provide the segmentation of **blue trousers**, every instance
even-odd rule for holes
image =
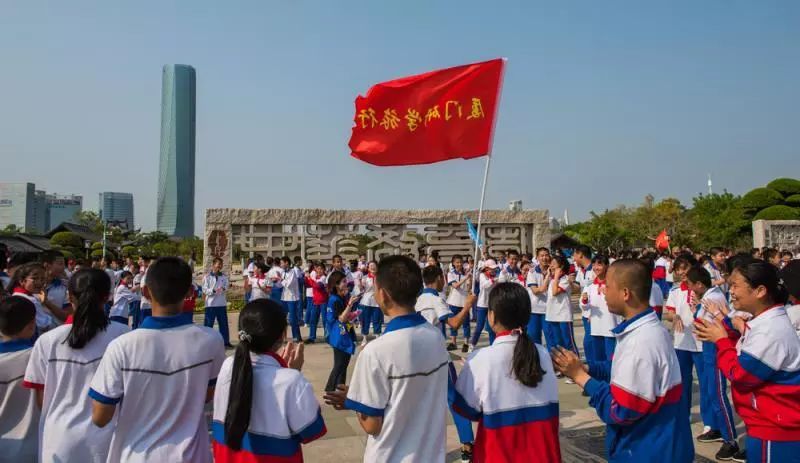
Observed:
[[[309,298],[308,308],[306,312],[306,323],[309,328],[309,334],[308,339],[312,341],[316,341],[316,334],[319,322],[320,314],[321,311],[324,306],[322,305],[315,305]]]
[[[465,341],[466,342],[469,340],[471,332],[469,312],[463,321],[462,330]],[[449,307],[453,315],[456,315],[461,312],[462,308],[450,305]],[[458,330],[454,328],[450,328],[450,337],[457,337],[458,333]]]
[[[132,301],[129,307],[129,314],[132,320],[131,325],[132,329],[136,329],[140,324],[142,320],[141,312],[140,301]]]
[[[572,350],[577,354],[578,350],[574,340],[573,327],[573,322],[551,322],[545,321],[544,332],[548,348],[552,349],[554,347],[559,346],[568,350]]]
[[[245,303],[249,302],[251,297],[251,291],[246,291],[244,295]]]
[[[369,328],[371,324],[373,328],[373,334],[380,335],[381,333],[383,321],[383,314],[379,307],[360,305],[361,315],[360,314],[361,326],[361,334],[366,337],[369,333]]]
[[[715,344],[708,342],[703,342],[703,350],[702,355],[704,364],[705,388],[701,390],[701,397],[704,393],[709,399],[709,403],[711,407],[710,416],[713,422],[709,424],[713,430],[719,430],[724,440],[728,442],[736,440],[737,436],[732,409],[727,396],[727,381],[717,366],[716,361],[716,348]],[[703,384],[701,381],[701,388]]]
[[[706,383],[707,378],[704,372],[704,364],[702,352],[693,352],[676,349],[676,353],[679,363],[682,381],[682,395],[681,400],[689,411],[692,405],[692,395],[693,381],[692,368],[696,369],[699,384],[700,396],[700,414],[704,425],[713,428],[715,421],[711,412],[710,396],[704,392],[707,388]]]
[[[527,333],[530,339],[531,339],[536,343],[542,345],[542,336],[543,328],[545,321],[545,314],[539,314],[531,313],[529,321],[527,327]]]
[[[127,326],[128,324],[128,319],[127,317],[119,316],[112,316],[111,318],[110,316],[110,321],[118,322]]]
[[[452,404],[455,399],[455,383],[457,379],[456,372],[451,361],[448,366],[448,408],[449,408],[456,428],[460,443],[463,444],[472,444],[475,439],[472,427],[472,423],[466,418],[460,415],[454,411]]]
[[[488,324],[488,308],[478,307],[475,310],[476,327],[469,344],[473,346],[476,345],[485,327],[488,333],[490,346],[493,343],[496,335]]]
[[[205,316],[204,325],[213,328],[215,320],[217,321],[220,333],[226,346],[230,345],[228,321],[226,309],[226,306],[218,306],[214,307],[205,307]]]
[[[281,301],[284,307],[285,312],[287,312],[289,324],[291,329],[293,341],[297,342],[301,340],[300,325],[302,318],[301,309],[299,301]]]
[[[283,291],[283,289],[281,288],[272,287],[270,294],[270,299],[277,302],[282,303],[281,299]]]
[[[584,356],[587,362],[600,360],[598,354],[594,351],[595,343],[591,335],[591,323],[589,318],[582,317],[582,323],[584,330],[583,344]]]
[[[746,459],[748,463],[800,463],[800,441],[767,441],[752,437],[748,435],[745,439],[746,451]]]
[[[592,352],[595,358],[591,361],[599,362],[608,361],[612,361],[613,356],[616,344],[616,338],[612,337],[594,336],[590,336],[590,340],[592,344]]]

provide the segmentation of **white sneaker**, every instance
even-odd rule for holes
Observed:
[[[474,345],[469,345],[468,352],[469,353],[473,352],[475,347]]]
[[[704,426],[703,431],[701,434],[704,434],[710,431],[711,431],[711,427],[709,426]]]
[[[565,381],[566,384],[575,384],[575,383],[572,379],[568,378]]]

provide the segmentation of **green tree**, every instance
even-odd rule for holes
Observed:
[[[755,215],[754,220],[800,220],[800,210],[784,205],[776,205],[764,209],[760,211]]]
[[[693,207],[688,212],[688,218],[694,231],[686,241],[676,241],[677,244],[685,244],[694,249],[708,249],[714,246],[722,246],[736,249],[740,249],[751,246],[751,238],[750,234],[751,226],[741,203],[741,198],[725,191],[721,194],[701,195],[693,198]]]
[[[81,211],[75,215],[75,220],[76,218],[78,224],[85,226],[91,229],[94,233],[102,234],[103,230],[103,225],[101,220],[99,216],[96,212],[92,211]]]
[[[789,178],[779,178],[772,181],[767,184],[767,188],[774,190],[787,197],[796,194],[800,194],[800,180]]]
[[[82,238],[78,235],[72,232],[65,231],[56,233],[51,237],[50,241],[51,245],[56,246],[60,246],[66,248],[83,248],[84,244]]]

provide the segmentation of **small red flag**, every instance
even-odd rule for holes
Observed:
[[[374,165],[387,166],[426,164],[457,158],[470,159],[489,154],[504,66],[503,58],[490,61],[460,66],[380,83],[371,87],[365,96],[358,96],[355,101],[354,125],[349,145],[353,157]]]
[[[656,237],[655,244],[657,250],[669,250],[670,243],[670,239],[667,233],[666,228]]]

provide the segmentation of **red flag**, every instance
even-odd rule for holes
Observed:
[[[365,96],[356,97],[354,124],[349,145],[353,157],[374,165],[387,166],[425,164],[458,158],[471,159],[489,154],[505,60],[496,60],[439,70],[377,84],[370,88]]]
[[[666,230],[664,230],[656,237],[655,244],[657,250],[669,250],[670,242],[669,236]]]

